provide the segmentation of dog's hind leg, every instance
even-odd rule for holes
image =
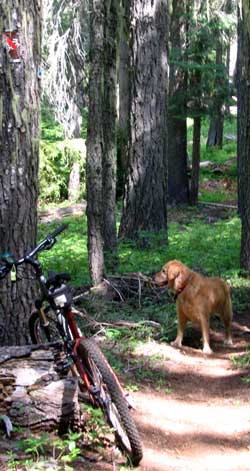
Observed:
[[[230,346],[234,345],[233,344],[231,332],[232,320],[233,315],[231,299],[229,297],[225,302],[224,308],[223,309],[221,313],[221,317],[224,323],[225,329],[225,337],[224,344]]]
[[[213,353],[210,347],[209,338],[209,322],[205,315],[201,315],[200,318],[201,327],[203,340],[203,353],[208,355]]]

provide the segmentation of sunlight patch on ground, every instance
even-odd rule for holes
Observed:
[[[208,454],[202,457],[196,456],[189,457],[177,456],[173,457],[166,453],[160,453],[156,455],[155,450],[148,449],[144,458],[147,463],[144,467],[143,463],[138,471],[205,471],[249,471],[249,452],[247,451],[237,454],[227,452],[227,456],[223,453]]]
[[[185,349],[179,350],[167,344],[158,343],[154,341],[150,341],[138,346],[133,353],[138,356],[142,356],[148,358],[153,358],[157,356],[166,361],[166,368],[171,370],[172,363],[175,369],[178,363],[178,371],[180,372],[188,366],[193,366],[197,371],[200,367],[204,368],[204,363],[206,367],[205,371],[207,376],[212,378],[215,377],[223,377],[232,375],[234,373],[233,366],[229,359],[227,357],[223,358],[215,358],[213,355],[209,356],[204,355],[201,350],[189,349],[188,354]],[[234,352],[232,348],[232,356]]]
[[[180,403],[180,399],[176,400],[163,395],[149,394],[144,392],[142,393],[134,393],[136,404],[138,404],[137,416],[140,423],[149,426],[152,418],[155,427],[166,435],[173,433],[191,433],[194,435],[202,433],[203,430],[206,435],[215,434],[218,438],[222,433],[223,437],[239,433],[246,434],[250,432],[250,405],[243,404],[242,406],[235,403],[231,400],[225,399],[223,405],[221,402],[217,405],[213,403],[211,405],[207,404],[205,409],[202,402],[197,404],[185,402],[185,397],[182,397],[184,401]],[[142,401],[149,414],[145,414],[145,411],[140,411],[140,405]]]

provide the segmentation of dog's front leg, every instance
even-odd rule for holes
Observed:
[[[179,309],[177,309],[178,315],[178,326],[177,335],[176,339],[172,342],[171,343],[172,346],[177,348],[181,348],[182,347],[182,343],[184,332],[185,327],[188,320],[188,319],[183,312]]]

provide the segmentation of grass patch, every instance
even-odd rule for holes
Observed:
[[[248,348],[246,352],[246,353],[240,356],[232,356],[231,359],[235,368],[242,368],[249,367],[250,365],[250,351]]]
[[[179,259],[189,266],[195,266],[201,268],[209,274],[214,274],[226,276],[230,276],[235,273],[235,267],[239,268],[240,232],[240,220],[236,217],[232,217],[231,219],[211,224],[207,221],[196,219],[186,224],[172,222],[169,226],[168,245],[161,234],[147,234],[147,244],[143,250],[138,247],[138,242],[121,242],[119,249],[120,262],[119,271],[121,273],[131,272],[136,270],[146,273],[157,271],[163,264],[172,259]]]
[[[151,273],[159,270],[163,264],[172,259],[179,259],[191,267],[198,267],[211,275],[219,275],[229,279],[236,277],[239,269],[240,235],[240,221],[237,216],[214,223],[195,217],[187,222],[173,222],[169,223],[168,240],[166,233],[145,233],[136,241],[119,241],[119,265],[117,269],[117,274],[122,274],[134,272]],[[89,282],[87,244],[87,230],[86,217],[70,217],[63,220],[69,224],[68,228],[60,237],[60,241],[49,251],[41,253],[40,259],[46,269],[58,271],[67,271],[71,273],[73,285],[79,286]],[[39,241],[58,226],[58,222],[39,224]]]
[[[214,171],[214,166],[207,168],[201,167],[200,172],[200,180],[199,201],[222,203],[236,199],[237,189],[236,191],[237,177],[237,163],[236,159],[237,151],[237,143],[236,139],[237,129],[236,131],[237,125],[236,117],[233,116],[226,119],[224,123],[224,140],[222,149],[214,148],[215,147],[206,148],[206,144],[209,127],[209,119],[205,117],[202,121],[201,134],[201,161],[209,161],[220,168],[220,173]],[[192,150],[192,139],[193,125],[192,120],[188,120],[188,152],[191,162]],[[228,183],[232,182],[232,188],[223,189],[223,183],[226,179]],[[206,189],[206,183],[215,182]],[[218,184],[222,181],[222,185]]]
[[[88,268],[87,237],[87,226],[85,217],[74,217],[70,218],[65,218],[64,222],[69,224],[68,229],[61,234],[57,243],[51,251],[46,251],[42,252],[39,258],[45,269],[61,272],[66,272],[70,273],[72,280],[73,286],[82,286],[82,285],[90,282]],[[60,225],[57,221],[52,223],[40,224],[38,234],[39,240],[43,239],[46,235],[54,230]]]

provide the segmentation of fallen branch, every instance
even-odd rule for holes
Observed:
[[[93,328],[108,327],[119,327],[138,328],[143,326],[147,326],[156,328],[160,328],[162,326],[159,323],[151,320],[144,320],[137,322],[132,322],[124,320],[120,320],[112,322],[109,322],[97,321],[90,316],[86,311],[80,311],[75,308],[74,307],[73,312],[73,313],[82,319],[84,319],[88,321],[88,325],[95,327]]]
[[[225,204],[221,203],[205,202],[198,202],[199,205],[208,206],[221,207],[227,209],[237,209],[237,205]]]

